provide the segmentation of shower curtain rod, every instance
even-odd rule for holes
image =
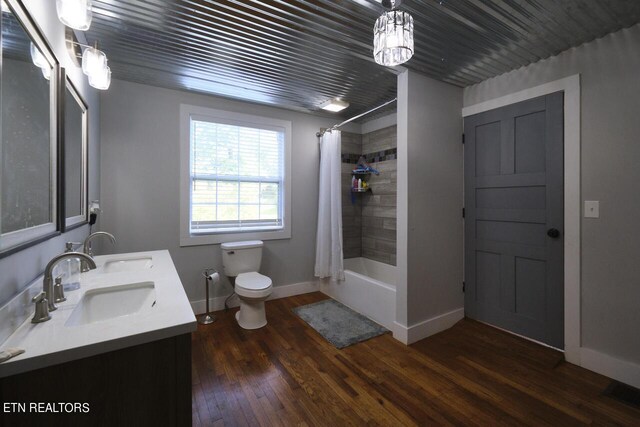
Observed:
[[[356,116],[344,121],[329,128],[316,133],[316,137],[322,137],[325,132],[334,130],[344,125],[360,118],[397,101],[397,97],[391,100],[384,103],[383,104],[369,110]]]

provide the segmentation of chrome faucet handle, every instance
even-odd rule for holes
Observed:
[[[50,320],[51,318],[48,307],[48,302],[44,291],[37,294],[39,295],[34,296],[32,300],[35,304],[35,312],[33,317],[31,321],[33,323],[41,323]]]
[[[54,303],[60,303],[66,301],[66,298],[64,294],[64,289],[62,283],[62,276],[58,276],[57,278],[56,276],[53,292]]]

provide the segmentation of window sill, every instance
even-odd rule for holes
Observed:
[[[291,232],[289,227],[281,230],[271,231],[262,231],[236,232],[220,234],[199,234],[183,236],[180,237],[180,247],[194,246],[216,244],[235,241],[262,240],[270,240],[291,239]]]

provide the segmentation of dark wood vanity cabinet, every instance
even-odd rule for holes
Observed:
[[[191,426],[191,334],[185,334],[36,370],[0,379],[0,426],[109,426]],[[85,414],[82,410],[73,413],[57,412],[32,413],[29,405],[33,402],[51,403],[56,411],[61,409],[60,403],[87,403],[89,411]],[[6,412],[7,403],[26,403],[26,413],[16,412]]]

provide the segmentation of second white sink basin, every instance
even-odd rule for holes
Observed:
[[[153,268],[152,257],[140,257],[138,258],[133,258],[113,259],[106,261],[102,269],[104,273],[122,272],[131,271],[136,271]]]
[[[106,287],[87,291],[71,314],[66,323],[66,326],[76,326],[99,322],[115,318],[144,312],[152,309],[155,304],[156,296],[154,282],[149,281]]]

